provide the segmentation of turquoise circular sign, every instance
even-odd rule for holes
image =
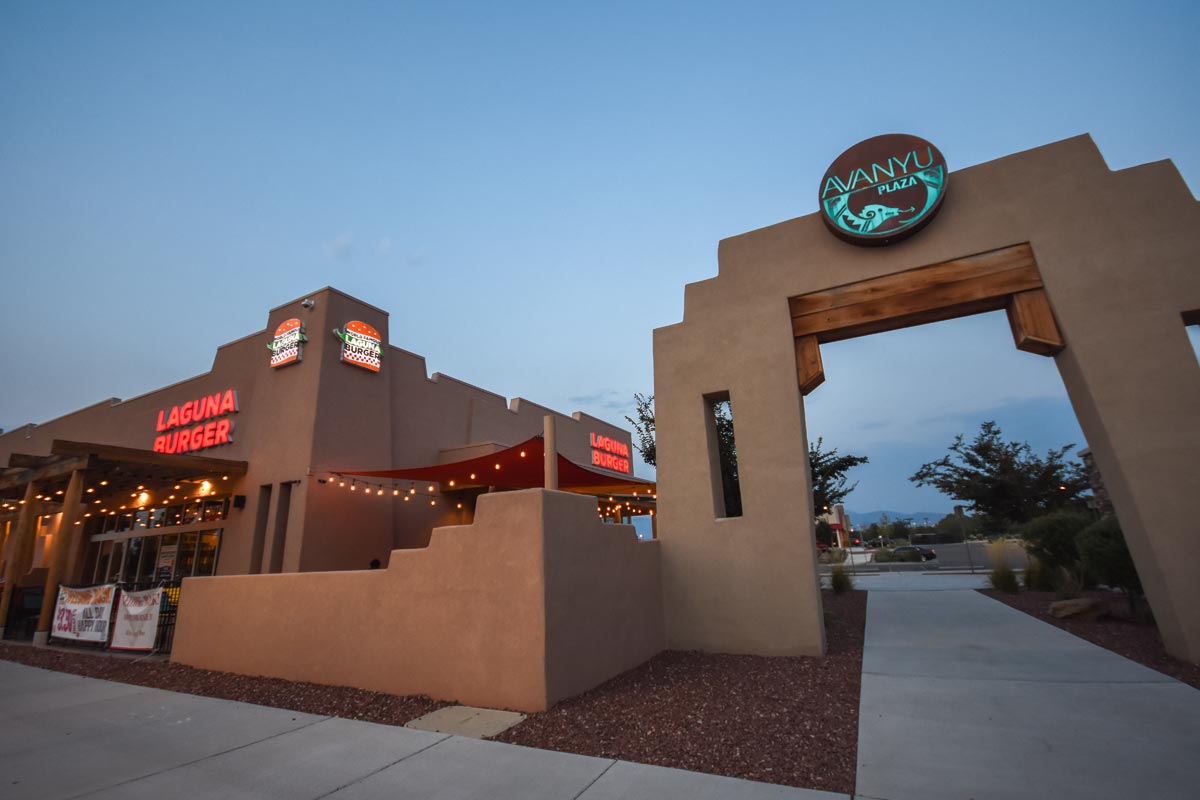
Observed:
[[[917,232],[935,216],[945,198],[948,172],[944,158],[937,148],[922,138],[906,134],[887,134],[862,141],[845,151],[831,164],[822,181],[820,192],[821,217],[833,233],[845,241],[859,245],[883,245],[897,242]]]

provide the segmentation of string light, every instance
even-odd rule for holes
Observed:
[[[384,494],[384,490],[381,488],[380,488],[377,493],[378,496],[382,496]]]
[[[393,491],[393,496],[398,496],[400,493],[399,489],[394,488]]]
[[[475,473],[471,473],[470,475],[470,479],[473,480],[477,479],[476,478],[476,474]]]
[[[435,487],[433,485],[429,485],[427,488],[428,491],[433,492]]]

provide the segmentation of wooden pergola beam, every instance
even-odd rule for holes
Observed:
[[[248,468],[248,462],[184,454],[169,454],[134,448],[61,440],[52,441],[51,452],[56,455],[67,456],[77,456],[89,454],[100,460],[134,464],[144,464],[200,473],[220,473],[232,475],[244,475]]]
[[[0,476],[0,491],[23,486],[32,482],[62,477],[68,475],[76,470],[92,468],[96,461],[95,457],[88,455],[80,455],[55,460],[47,463],[42,466],[7,472]]]

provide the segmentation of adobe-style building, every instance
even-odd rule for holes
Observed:
[[[0,553],[11,550],[23,507],[35,532],[23,553],[7,553],[5,574],[10,584],[43,585],[53,565],[49,556],[68,506],[81,509],[67,524],[80,534],[53,577],[65,584],[97,584],[115,580],[131,586],[191,576],[259,574],[366,569],[375,561],[386,567],[393,550],[426,547],[434,527],[471,523],[479,495],[511,483],[496,473],[441,483],[336,477],[339,472],[448,464],[497,452],[542,433],[547,414],[556,418],[557,453],[616,484],[632,482],[629,432],[586,414],[562,415],[519,398],[513,401],[444,375],[427,373],[424,358],[388,344],[388,313],[330,287],[271,309],[265,328],[218,348],[210,372],[129,400],[111,399],[45,423],[25,425],[0,435],[0,464],[10,465],[0,476]]]

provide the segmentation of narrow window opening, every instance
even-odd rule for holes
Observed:
[[[732,407],[728,391],[704,396],[704,400],[710,469],[713,485],[714,516],[718,518],[742,517],[742,504],[738,473],[736,445]]]

